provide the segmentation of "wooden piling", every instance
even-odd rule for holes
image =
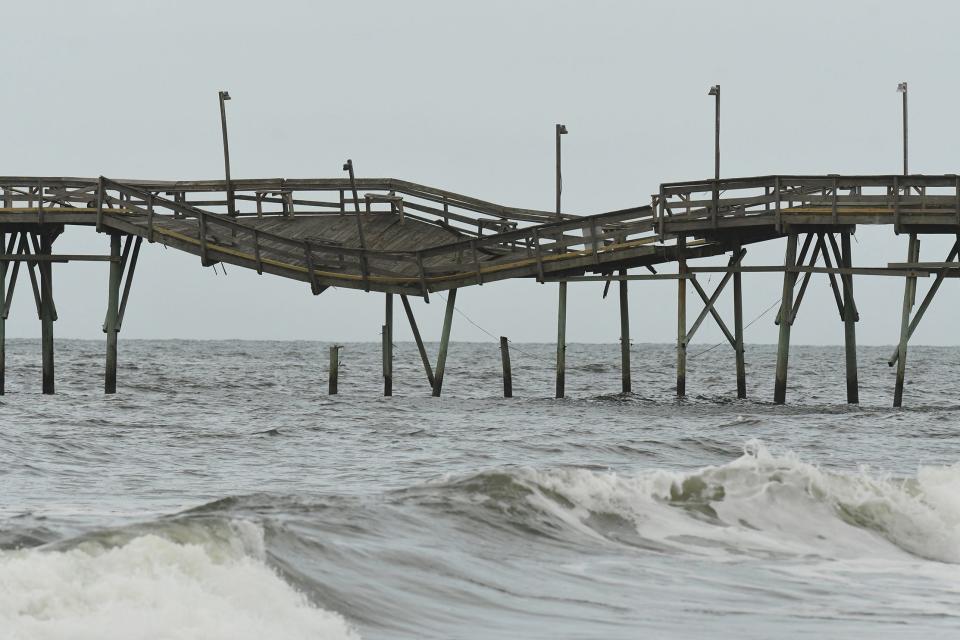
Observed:
[[[393,294],[387,293],[385,296],[385,323],[383,327],[382,337],[383,341],[383,366],[384,388],[384,396],[392,396],[393,335]]]
[[[734,323],[735,345],[736,371],[737,397],[744,400],[747,396],[745,368],[744,343],[743,312],[742,301],[742,273],[738,271],[733,274],[734,282]],[[739,268],[739,261],[735,266]]]
[[[503,374],[503,392],[505,398],[512,398],[513,394],[512,389],[512,377],[511,364],[509,350],[509,342],[507,337],[500,336],[500,346]]]
[[[631,386],[630,337],[629,320],[628,281],[624,279],[619,282],[620,321],[621,359],[621,367],[622,389],[622,393],[631,393]],[[619,270],[622,277],[627,275],[627,270]]]
[[[681,235],[677,240],[677,250],[678,272],[680,276],[678,282],[677,348],[677,369],[676,386],[677,398],[685,398],[686,356],[687,347],[686,292],[686,282],[687,267],[685,255],[686,237]]]
[[[338,345],[334,345],[329,348],[328,388],[328,395],[336,395],[338,392],[339,355],[339,353],[343,346]]]
[[[435,397],[440,397],[441,393],[445,370],[445,366],[448,350],[450,333],[455,305],[457,289],[451,289],[446,300],[445,313],[437,362],[435,369],[433,390],[432,395]]]
[[[120,284],[123,267],[120,254],[121,239],[119,233],[110,233],[110,240],[111,247],[108,288],[108,307],[106,317],[105,329],[107,336],[107,343],[105,377],[105,394],[112,394],[116,392],[117,369],[117,322],[119,315],[119,300]]]
[[[0,262],[0,395],[5,395],[5,315],[3,311],[6,307],[6,289],[8,264],[7,260]],[[6,232],[0,232],[0,248],[6,247]],[[6,199],[3,205],[7,206]]]
[[[42,393],[48,395],[55,393],[54,362],[54,338],[53,334],[54,310],[54,304],[52,296],[52,262],[48,259],[41,260],[39,265],[40,279],[41,314],[42,372]],[[52,254],[52,237],[48,231],[42,231],[40,242],[40,255],[48,257]]]
[[[414,338],[422,361],[429,384],[432,390],[435,381],[433,371],[420,333],[409,301],[406,295],[401,294],[400,297]]]
[[[897,370],[893,404],[894,407],[902,407],[902,402],[907,350],[909,335],[910,315],[915,297],[916,277],[908,276],[905,280],[904,294],[902,308],[900,339],[898,349]],[[910,233],[909,238],[907,263],[916,263],[919,259],[919,240],[916,233]]]
[[[565,341],[566,323],[567,289],[567,282],[560,282],[558,293],[558,314],[557,337],[556,370],[556,377],[555,398],[563,398],[565,395],[565,355],[566,345]]]
[[[797,277],[797,273],[793,270],[796,266],[797,236],[796,232],[790,232],[787,238],[787,246],[785,254],[785,267],[783,283],[782,300],[780,310],[779,335],[776,372],[774,401],[777,405],[785,403],[789,352],[790,329],[792,324],[793,292]]]
[[[846,372],[847,402],[851,404],[858,404],[859,400],[856,343],[856,313],[854,300],[853,275],[849,273],[843,276],[844,312],[845,360]],[[841,238],[843,266],[848,269],[852,268],[850,232],[842,232]]]

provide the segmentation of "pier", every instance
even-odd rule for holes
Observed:
[[[586,216],[560,211],[559,190],[555,212],[514,208],[403,180],[356,177],[353,161],[346,161],[343,177],[324,179],[255,179],[164,182],[62,177],[0,177],[0,277],[0,393],[4,373],[3,332],[14,288],[25,270],[33,293],[42,335],[42,392],[55,392],[54,325],[57,320],[53,267],[76,261],[109,262],[109,296],[103,328],[107,338],[104,391],[117,391],[117,344],[144,240],[198,256],[201,267],[223,263],[304,282],[315,296],[332,286],[385,295],[385,321],[383,326],[384,394],[392,394],[394,296],[399,296],[422,358],[426,379],[435,397],[441,393],[457,289],[516,278],[560,284],[558,315],[557,397],[563,397],[566,286],[573,283],[598,281],[618,284],[621,321],[622,392],[631,391],[628,282],[667,278],[677,281],[677,396],[686,394],[687,346],[708,317],[719,326],[731,348],[738,397],[747,397],[741,281],[746,273],[773,272],[783,276],[774,402],[787,400],[791,328],[813,276],[828,278],[844,330],[847,402],[858,403],[855,276],[895,277],[902,283],[901,328],[888,364],[898,367],[892,404],[902,405],[909,341],[945,279],[960,276],[960,175],[778,175],[665,183],[645,204]],[[850,239],[860,225],[882,225],[904,238],[904,254],[883,265],[854,266]],[[429,301],[436,292],[445,292],[445,315],[437,362],[428,360],[410,299]],[[92,227],[105,236],[103,255],[56,254],[56,239],[75,225]],[[749,245],[786,238],[783,264],[748,265]],[[923,235],[955,235],[954,247],[944,256],[920,256]],[[734,319],[724,319],[715,304],[732,280]],[[511,395],[508,344],[501,340],[506,395]],[[706,290],[698,275],[717,272],[722,277],[713,292]],[[726,265],[702,266],[696,260],[725,254]],[[331,393],[336,392],[336,351],[331,351]],[[918,281],[930,282],[918,304]],[[701,303],[688,309],[688,297]]]

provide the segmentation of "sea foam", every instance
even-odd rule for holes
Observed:
[[[33,549],[0,552],[0,635],[6,640],[121,640],[164,638],[208,640],[215,639],[354,639],[359,637],[340,615],[315,607],[263,562],[261,531],[252,523],[238,523],[232,542],[215,548],[210,544],[177,542],[155,534],[138,535],[118,547],[87,542],[66,550]]]

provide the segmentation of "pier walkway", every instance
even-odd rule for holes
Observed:
[[[53,322],[56,318],[51,275],[52,263],[99,259],[110,263],[110,297],[104,329],[108,335],[106,391],[116,389],[116,334],[121,328],[143,239],[198,256],[203,266],[225,263],[307,283],[315,295],[332,286],[387,294],[385,380],[392,376],[392,294],[400,294],[419,346],[430,385],[439,394],[456,289],[512,278],[528,278],[543,282],[607,281],[620,286],[625,391],[629,391],[629,330],[626,290],[628,280],[674,279],[678,281],[677,393],[685,395],[686,346],[708,315],[717,322],[735,352],[738,396],[747,396],[743,360],[742,273],[779,272],[784,278],[775,402],[785,401],[790,329],[812,274],[827,274],[845,330],[848,401],[857,403],[854,276],[891,276],[905,279],[901,335],[890,363],[899,366],[893,403],[901,404],[907,343],[945,278],[960,276],[957,242],[947,256],[931,261],[920,261],[920,234],[960,234],[960,175],[772,176],[666,183],[644,205],[587,215],[508,207],[403,180],[355,178],[351,161],[346,163],[348,178],[181,181],[172,182],[54,177],[0,177],[0,276],[0,339],[21,264],[27,267],[43,329],[44,392],[53,392]],[[853,267],[849,237],[859,225],[884,225],[909,238],[904,258],[881,265]],[[451,290],[436,372],[427,360],[408,299]],[[73,225],[92,226],[111,237],[109,255],[60,255],[52,251],[56,237]],[[775,265],[743,265],[747,245],[786,237],[785,261]],[[733,329],[721,318],[715,303],[730,280],[735,284]],[[558,397],[562,389],[566,288],[563,284],[558,319]],[[695,322],[687,326],[687,283],[704,303]],[[723,272],[719,287],[708,295],[696,278],[702,272]],[[690,260],[730,253],[727,266],[694,266]],[[932,278],[931,286],[915,312],[918,278]],[[667,262],[677,264],[667,274],[656,269]],[[0,356],[0,393],[4,363]]]

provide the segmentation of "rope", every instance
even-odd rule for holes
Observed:
[[[501,338],[480,325],[458,308],[454,306],[454,310],[472,325],[486,334],[498,343]],[[552,362],[548,359],[521,349],[514,346],[512,349],[521,354],[529,357],[547,362]],[[437,291],[436,295],[446,302],[447,298]],[[508,343],[512,345],[517,344],[508,338]]]
[[[744,326],[744,330],[748,328],[756,322],[758,321],[777,305],[782,303],[782,299],[778,298],[773,303],[747,324]],[[720,342],[704,350],[690,356],[690,360],[714,350],[727,342]]]

